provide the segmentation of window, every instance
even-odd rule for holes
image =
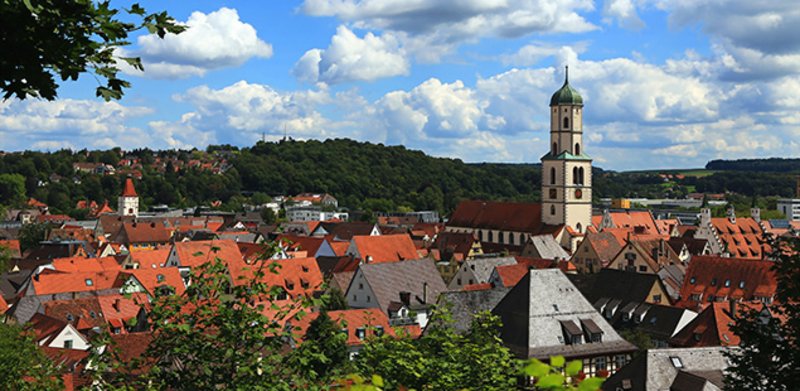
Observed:
[[[550,184],[555,185],[556,183],[556,169],[555,167],[551,167],[550,172]]]
[[[366,333],[366,331],[364,327],[360,327],[356,329],[356,337],[360,340],[361,340],[365,339]]]
[[[381,336],[384,334],[384,330],[383,326],[375,326],[375,335],[377,336]]]
[[[359,289],[362,290],[363,290],[364,286],[363,288],[363,283],[359,283]]]
[[[745,281],[743,280],[741,280],[738,286],[739,286],[740,289],[743,289],[745,286]]]
[[[673,357],[670,357],[670,359],[672,363],[675,368],[683,368],[683,364],[680,358],[678,357]]]
[[[599,371],[600,370],[606,370],[607,368],[607,357],[603,356],[595,358],[595,369]]]
[[[551,215],[555,215],[556,213],[556,207],[553,205],[551,205],[550,211]]]
[[[694,285],[695,283],[696,285],[696,277],[691,277],[690,280],[690,284]]]
[[[550,199],[556,199],[557,197],[557,189],[550,189],[549,191],[549,195]]]
[[[716,286],[717,282],[717,279],[716,278],[712,278],[711,283],[710,282],[711,286]]]
[[[357,296],[355,295],[353,295],[353,301],[357,301]]]
[[[580,145],[581,144],[577,143],[575,145],[575,155],[579,155],[581,154],[580,149]]]
[[[157,282],[161,283],[162,282],[164,281],[164,275],[162,274],[158,274],[157,277]]]
[[[493,242],[494,240],[494,238],[493,231],[489,231],[488,233],[488,237],[487,241],[489,242]]]
[[[724,285],[726,287],[730,287],[731,281],[730,279],[726,279]]]
[[[458,278],[457,281],[457,285],[461,286],[462,285],[462,281],[461,278]]]
[[[73,347],[73,341],[71,340],[64,340],[64,344],[63,348],[66,349],[72,349]]]
[[[639,267],[639,272],[646,272],[647,270],[647,266],[641,265]]]
[[[371,298],[368,294],[366,300],[368,303],[371,302]]]
[[[85,282],[86,286],[93,286],[93,282],[92,279],[86,279]]]
[[[553,151],[552,150],[553,155],[557,155],[558,153],[558,148],[557,143],[553,143],[552,147]]]
[[[568,117],[564,117],[563,122],[563,128],[568,129],[569,127],[569,119]]]
[[[579,223],[577,223],[576,225],[576,229],[580,234],[582,231],[582,225]]]
[[[579,184],[578,173],[578,167],[573,167],[573,184]]]
[[[68,313],[66,316],[66,320],[69,322],[72,322],[74,319],[73,315]]]
[[[654,295],[653,298],[653,302],[656,303],[660,303],[661,301],[661,295]]]

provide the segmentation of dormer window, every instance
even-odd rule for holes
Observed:
[[[683,364],[681,359],[678,357],[673,356],[669,358],[671,359],[672,365],[676,368],[683,368]]]
[[[726,287],[730,287],[731,283],[731,280],[730,279],[726,279],[724,285]]]
[[[86,286],[93,286],[93,280],[91,279],[85,279],[85,282]]]
[[[383,326],[375,326],[375,335],[377,336],[381,336],[384,334],[384,330]]]
[[[155,277],[157,277],[157,282],[159,283],[163,282],[165,278],[163,274],[159,274]]]
[[[739,286],[740,289],[743,289],[745,286],[745,281],[743,280],[741,280],[738,286]]]
[[[366,336],[366,331],[364,327],[360,327],[356,329],[356,337],[360,340],[364,340]]]
[[[573,321],[569,320],[560,321],[566,344],[573,345],[581,344],[583,342],[582,338],[583,334],[581,330]]]
[[[696,285],[696,277],[691,277],[690,280],[690,284],[694,285],[695,283]]]

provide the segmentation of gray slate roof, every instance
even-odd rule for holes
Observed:
[[[464,332],[468,330],[471,324],[474,314],[484,311],[491,311],[512,288],[498,287],[492,289],[469,291],[456,291],[446,292],[441,295],[436,307],[448,306],[453,322],[452,327],[459,332]],[[440,324],[435,315],[428,327]]]
[[[413,303],[420,303],[424,296],[423,287],[427,282],[427,299],[426,303],[431,304],[435,302],[440,294],[446,290],[446,286],[432,259],[421,259],[408,261],[376,263],[358,265],[360,269],[373,291],[382,311],[387,312],[389,305],[392,301],[400,301],[400,292],[409,292]]]
[[[686,348],[652,349],[634,359],[633,361],[606,380],[602,386],[602,390],[615,390],[621,388],[632,391],[643,390],[667,390],[676,389],[680,390],[693,389],[718,390],[722,388],[721,380],[722,374],[728,367],[728,360],[723,353],[731,348],[719,347],[707,347],[705,348]],[[696,387],[698,383],[702,384],[706,388],[684,388],[688,386]],[[630,388],[624,388],[622,383],[630,383]],[[699,382],[698,377],[705,380]]]
[[[584,357],[594,355],[632,352],[637,348],[622,338],[618,334],[583,296],[559,269],[533,269],[500,301],[493,311],[503,322],[501,336],[506,344],[518,356],[526,358],[547,358],[553,355],[563,355],[569,358]],[[594,343],[566,344],[562,327],[562,322],[570,321],[581,326],[581,320],[592,320],[602,331],[602,341]]]
[[[555,260],[556,259],[567,259],[571,257],[555,239],[551,234],[546,234],[544,235],[539,235],[531,236],[528,245],[533,245],[536,249],[537,255],[539,258]]]
[[[460,268],[462,269],[467,268],[471,269],[474,276],[476,284],[485,283],[489,281],[492,271],[498,266],[517,264],[517,260],[513,257],[493,257],[491,258],[482,258],[470,259],[463,262]]]

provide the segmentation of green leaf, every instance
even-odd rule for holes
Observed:
[[[536,378],[540,378],[546,376],[550,371],[550,366],[538,360],[534,359],[522,370],[527,375]]]
[[[567,376],[574,376],[578,374],[581,370],[582,368],[582,361],[578,360],[573,360],[568,363],[566,368],[566,372]]]
[[[591,377],[593,378],[588,378],[581,381],[578,387],[578,391],[598,391],[605,380],[606,379],[597,377]]]
[[[540,388],[551,388],[562,387],[565,381],[565,377],[561,374],[553,373],[554,374],[549,374],[541,378],[537,381],[536,386]]]
[[[372,385],[376,386],[377,387],[384,387],[384,383],[382,377],[378,375],[372,375]]]
[[[560,356],[554,356],[550,358],[550,365],[554,367],[560,368],[564,367],[566,361],[564,357],[559,355]]]

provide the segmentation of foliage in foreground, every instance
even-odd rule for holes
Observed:
[[[731,330],[740,337],[740,348],[729,353],[731,364],[725,380],[727,389],[739,391],[750,390],[796,390],[800,372],[800,237],[788,238],[782,237],[775,240],[772,244],[775,249],[773,269],[777,278],[778,286],[775,297],[775,304],[768,307],[773,316],[763,316],[763,307],[759,305],[744,311]]]

